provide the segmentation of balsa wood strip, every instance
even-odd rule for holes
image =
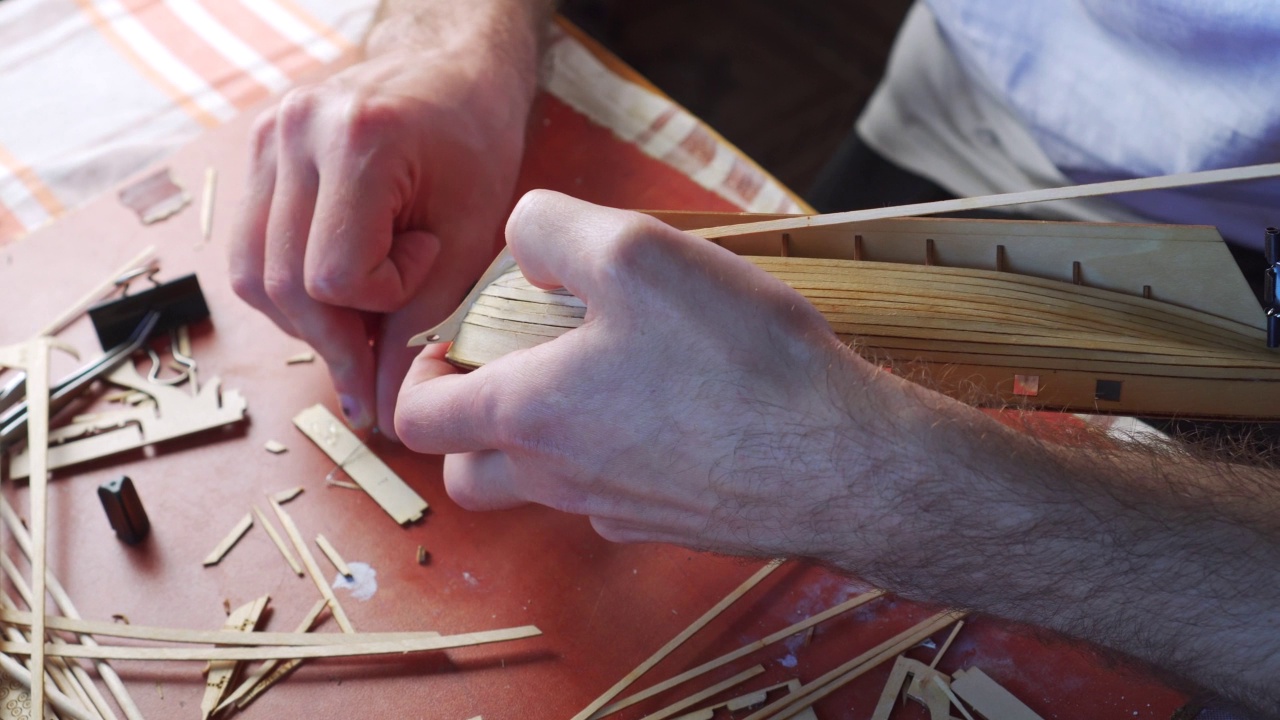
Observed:
[[[76,720],[95,720],[92,716],[85,713],[74,700],[58,691],[50,689],[47,694],[49,702],[56,711]],[[30,670],[13,658],[6,655],[0,655],[0,671],[8,675],[21,684],[29,688],[32,686]]]
[[[512,628],[451,635],[429,636],[381,642],[342,643],[325,645],[261,646],[200,648],[183,647],[97,646],[69,644],[63,645],[45,644],[45,655],[56,657],[83,658],[142,661],[234,661],[306,658],[327,658],[394,655],[442,650],[523,639],[542,634],[536,626],[522,626]],[[32,644],[3,641],[0,645],[0,652],[16,655],[30,655],[34,649]]]
[[[954,675],[951,685],[951,690],[985,717],[1006,720],[1042,720],[1042,718],[1006,689],[998,684],[977,667],[958,670]]]
[[[204,566],[216,565],[244,535],[252,527],[253,521],[251,512],[246,514],[205,558],[202,562]]]
[[[1195,172],[1129,180],[1123,180],[958,199],[812,216],[804,216],[689,231],[697,236],[710,239],[762,232],[775,232],[883,219],[959,212],[1134,192],[1204,185],[1280,176],[1280,162],[1235,168]]]
[[[883,590],[873,590],[849,599],[839,604],[791,625],[754,642],[745,645],[738,649],[691,669],[606,707],[595,713],[589,720],[597,720],[655,696],[681,684],[810,628],[824,621],[881,597],[885,594]]]
[[[300,577],[304,576],[304,571],[274,527],[258,507],[254,505],[253,510],[264,529],[293,572]]]
[[[326,557],[340,574],[349,579],[353,577],[352,571],[345,561],[329,541],[322,534],[318,534],[316,538],[316,543]]]
[[[141,713],[122,680],[109,663],[104,660],[99,660],[93,664],[128,720],[144,720]],[[32,538],[3,495],[0,493],[0,521],[10,533],[25,556],[30,559],[32,552]],[[46,570],[48,590],[61,614],[67,619],[81,619],[80,615],[69,595],[54,575]],[[81,634],[78,639],[85,646],[93,646],[97,644],[90,634]],[[15,572],[14,577],[21,576]]]
[[[785,720],[799,713],[822,698],[856,678],[904,652],[943,628],[963,618],[964,612],[949,611],[935,615],[928,619],[861,654],[803,686],[799,690],[784,697],[747,717],[746,720]]]
[[[266,678],[273,677],[278,679],[284,675],[272,672],[283,662],[279,660],[269,660],[264,662],[215,708],[215,714],[223,711],[234,704],[238,707],[244,707],[240,703],[241,699],[245,699],[245,705],[254,697],[267,687],[274,682]],[[295,634],[302,634],[308,632],[314,625],[327,605],[327,600],[321,599],[316,602],[295,630]],[[301,660],[292,660],[287,662],[300,664]],[[297,665],[291,665],[290,670]],[[264,686],[259,690],[259,684]]]
[[[208,720],[226,695],[239,668],[238,661],[214,661],[209,664],[206,675],[206,686],[201,705],[202,720]],[[255,629],[269,601],[269,596],[264,595],[256,600],[239,607],[228,616],[223,625],[223,631],[242,633],[250,633]]]
[[[31,705],[33,712],[44,715],[46,701],[44,680],[45,654],[41,641],[46,635],[46,612],[47,528],[48,522],[47,499],[49,423],[49,356],[52,343],[48,338],[41,336],[29,342],[26,386],[28,410],[27,436],[29,465],[29,486],[32,544],[31,568],[32,576],[32,636],[37,641],[30,658],[31,680]]]
[[[572,720],[587,720],[610,701],[632,684],[640,677],[686,641],[769,575],[781,564],[782,560],[774,560],[769,562],[670,641],[621,679],[585,708],[574,716]]]
[[[318,404],[299,413],[293,420],[294,424],[358,484],[399,524],[403,525],[421,519],[429,505],[381,460],[375,455],[340,421],[324,406]]]
[[[344,610],[333,592],[291,516],[274,499],[270,499],[270,503],[303,562],[310,576],[320,593],[326,600],[335,620],[343,632],[351,634],[356,632]]]
[[[642,720],[664,720],[686,709],[704,701],[722,692],[738,685],[764,672],[764,666],[756,665],[723,681],[712,685],[701,691],[643,717]]]

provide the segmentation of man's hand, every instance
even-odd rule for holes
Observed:
[[[491,509],[532,501],[589,517],[603,536],[620,541],[666,541],[730,552],[765,555],[829,554],[836,536],[845,537],[851,528],[826,528],[832,497],[846,492],[837,460],[850,444],[844,434],[850,422],[843,389],[874,382],[879,372],[842,346],[816,309],[789,287],[727,251],[638,214],[596,207],[551,192],[526,194],[507,224],[507,240],[527,279],[542,288],[564,287],[588,303],[584,325],[551,342],[507,356],[467,375],[456,375],[437,348],[422,354],[406,379],[397,414],[397,431],[407,446],[422,452],[446,454],[445,481],[449,494],[466,508]],[[875,424],[861,430],[866,448],[883,438]],[[867,492],[867,509],[876,504]]]
[[[370,34],[370,58],[320,83],[295,89],[257,120],[250,177],[231,252],[231,275],[236,292],[289,333],[306,340],[326,360],[344,413],[356,428],[378,423],[389,433],[395,397],[413,355],[405,347],[406,338],[450,312],[494,253],[497,231],[510,200],[522,152],[525,120],[533,91],[540,3],[492,0],[458,6],[447,2],[427,3],[416,14],[390,15]]]

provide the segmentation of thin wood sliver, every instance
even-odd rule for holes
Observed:
[[[756,665],[723,681],[648,715],[644,716],[641,720],[664,720],[679,712],[695,705],[764,672],[764,666]]]
[[[773,560],[765,565],[689,626],[624,677],[571,719],[573,720],[587,720],[597,711],[628,687],[637,679],[668,655],[771,573],[781,564],[782,560]]]
[[[346,633],[355,633],[355,629],[328,583],[326,578],[320,569],[291,516],[273,499],[268,499],[294,546],[314,583],[321,594],[328,602],[331,613],[342,631]]]
[[[322,534],[318,534],[316,538],[316,543],[322,552],[338,571],[340,574],[349,579],[353,578],[352,571],[345,561],[338,552],[332,545]]]
[[[590,720],[596,720],[641,702],[683,683],[794,635],[829,619],[881,597],[885,594],[883,590],[872,590],[845,601],[822,612],[818,613],[738,649],[700,665],[610,705],[595,713]]]
[[[128,720],[143,720],[142,714],[122,680],[109,663],[104,660],[99,660],[93,664]],[[9,531],[24,555],[29,559],[31,555],[31,537],[5,498],[0,493],[0,521]],[[72,600],[55,576],[46,569],[48,590],[61,614],[67,619],[81,619],[80,615]],[[91,635],[85,634],[79,636],[80,642],[86,646],[93,646],[97,644]],[[15,571],[14,576],[21,577]],[[0,558],[6,557],[0,553]]]
[[[253,523],[252,513],[246,513],[244,517],[239,521],[209,554],[203,561],[203,565],[208,566],[217,564],[243,536],[251,527]]]
[[[264,529],[281,554],[294,572],[300,577],[304,576],[304,570],[295,558],[284,541],[271,523],[258,507],[254,506],[252,511],[256,514]]]
[[[243,698],[252,693],[255,689],[281,661],[277,660],[268,660],[261,665],[242,682],[239,687],[224,699],[214,710],[214,714],[221,712],[231,705],[236,704]],[[294,633],[300,634],[308,632],[314,625],[323,611],[327,606],[327,600],[322,598],[316,602],[298,626]]]
[[[215,661],[210,663],[206,673],[205,690],[201,705],[202,720],[208,720],[229,690],[231,683],[239,668],[238,661]],[[243,633],[252,632],[256,627],[270,598],[264,595],[256,600],[239,607],[228,616],[223,626],[224,631]]]
[[[515,640],[532,637],[542,634],[536,626],[522,626],[513,628],[392,641],[322,645],[221,647],[206,648],[171,647],[60,645],[46,644],[44,648],[46,655],[58,657],[111,659],[116,660],[203,661],[354,657],[425,652]],[[28,655],[34,650],[32,644],[3,641],[0,645],[0,653]]]

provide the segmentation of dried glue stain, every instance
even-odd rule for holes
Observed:
[[[352,597],[360,601],[366,601],[373,597],[378,589],[376,570],[366,563],[356,561],[348,563],[353,579],[348,579],[340,574],[336,575],[331,587],[336,590],[350,590]]]

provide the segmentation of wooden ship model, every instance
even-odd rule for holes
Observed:
[[[1160,417],[1266,420],[1280,418],[1280,351],[1268,349],[1265,314],[1218,232],[1213,227],[906,217],[821,225],[743,214],[659,212],[651,214],[672,225],[710,238],[789,284],[822,311],[836,334],[871,360],[968,402],[1092,413],[1113,413]],[[447,359],[464,368],[476,368],[511,351],[544,343],[581,324],[585,305],[564,290],[547,292],[530,285],[504,252],[453,317],[416,337],[413,344],[453,341]]]

